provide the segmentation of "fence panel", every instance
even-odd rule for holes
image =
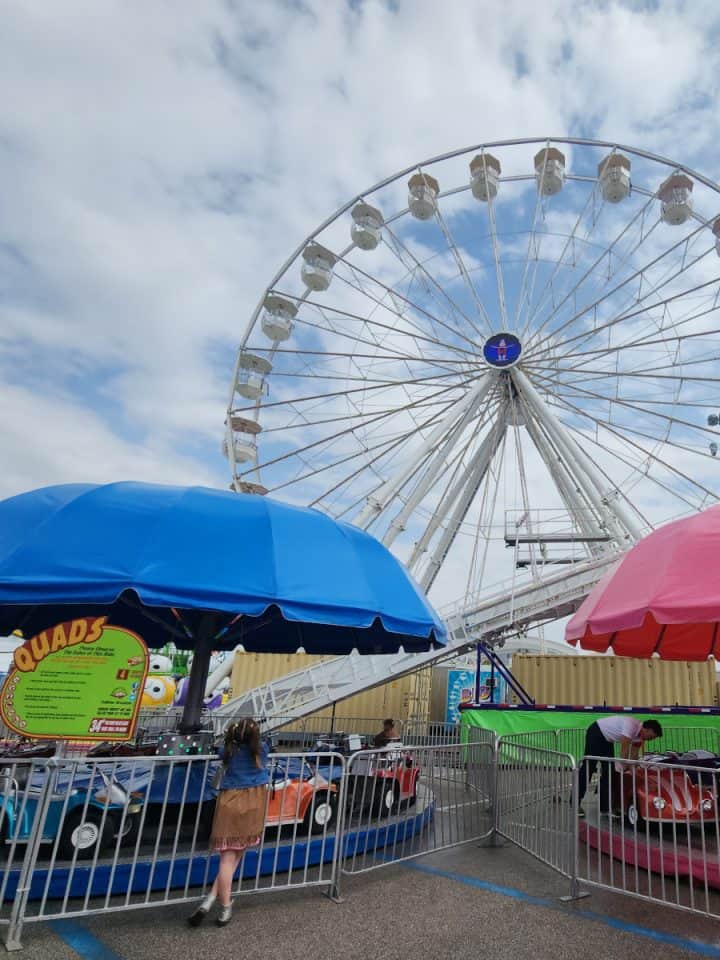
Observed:
[[[500,738],[497,750],[497,788],[496,815],[497,833],[573,880],[575,875],[575,821],[574,784],[576,776],[576,765],[572,756],[507,739]]]
[[[214,756],[80,760],[52,759],[33,766],[25,796],[35,804],[34,836],[43,838],[26,855],[17,871],[6,861],[2,889],[5,900],[16,897],[9,923],[7,946],[18,947],[23,923],[163,905],[197,899],[214,878],[219,858],[208,850],[216,793],[211,782],[220,762]],[[235,894],[320,886],[331,889],[335,880],[339,848],[335,833],[344,801],[344,758],[336,754],[316,754],[309,758],[293,754],[272,754],[270,766],[272,783],[267,791],[265,829],[260,846],[246,852]]]
[[[711,760],[707,766],[675,765],[648,757],[638,761],[585,758],[580,773],[580,792],[586,783],[598,787],[581,798],[583,816],[579,823],[579,875],[584,882],[713,917],[720,918],[720,822],[718,812],[718,771]]]
[[[402,748],[363,752],[352,756],[348,762],[342,874],[355,874],[491,835],[494,827],[493,804],[493,778],[494,750],[491,744],[478,742],[464,745]]]

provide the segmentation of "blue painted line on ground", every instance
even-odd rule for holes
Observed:
[[[84,960],[122,960],[121,957],[79,924],[69,920],[51,921],[50,925],[54,932]]]
[[[552,899],[534,896],[516,888],[503,886],[464,874],[448,871],[418,863],[406,862],[403,866],[408,869],[450,880],[537,906],[541,906],[569,916],[578,917],[608,926],[622,932],[631,934],[706,957],[720,958],[720,947],[705,942],[677,936],[605,915],[595,911],[579,908],[569,908]]]

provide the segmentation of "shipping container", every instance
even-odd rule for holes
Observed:
[[[520,655],[513,656],[511,668],[514,675],[537,703],[550,704],[639,706],[662,705],[715,706],[718,702],[718,692],[715,660],[701,662],[665,661],[657,659],[643,660],[610,656],[560,656]]]
[[[342,718],[377,720],[388,717],[399,720],[411,718],[425,720],[428,716],[430,689],[430,667],[412,674],[394,679],[337,703],[335,711],[335,729],[342,729]],[[230,682],[231,696],[237,696],[246,691],[329,658],[300,654],[259,654],[236,652]],[[329,708],[312,715],[317,718],[324,717],[330,720],[333,710]]]

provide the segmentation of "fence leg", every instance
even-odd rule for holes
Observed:
[[[579,870],[579,820],[578,816],[579,806],[579,770],[576,765],[572,771],[571,812],[572,821],[571,828],[572,855],[570,877],[570,887],[569,894],[561,897],[560,901],[567,902],[590,897],[589,891],[580,889],[578,876]]]
[[[45,781],[32,826],[30,838],[26,848],[11,913],[4,946],[8,952],[22,950],[21,938],[33,875],[35,868],[56,778],[56,769],[59,765],[58,759],[52,758],[47,761]]]
[[[505,842],[499,831],[499,812],[498,795],[499,765],[499,738],[493,737],[492,752],[489,767],[489,786],[488,793],[490,798],[492,823],[491,833],[477,845],[481,848],[505,846]]]
[[[332,864],[330,883],[324,893],[331,901],[338,904],[343,902],[340,885],[341,866],[345,853],[345,842],[347,815],[347,772],[344,760],[343,765],[343,773],[338,798],[338,819],[334,842],[335,846]]]

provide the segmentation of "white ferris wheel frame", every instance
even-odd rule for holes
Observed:
[[[395,501],[398,494],[422,464],[424,473],[380,539],[390,548],[450,459],[461,434],[480,410],[494,404],[493,426],[476,450],[463,475],[455,479],[413,548],[407,567],[415,574],[423,566],[419,581],[424,590],[430,589],[473,501],[507,435],[507,427],[521,418],[567,509],[577,519],[595,560],[623,550],[642,536],[647,525],[630,500],[587,453],[546,402],[520,366],[500,370],[488,367],[459,399],[454,400],[429,423],[433,427],[407,461],[370,494],[352,522],[365,529]],[[241,357],[261,314],[266,298],[312,241],[359,202],[365,202],[381,189],[412,174],[429,170],[436,164],[472,153],[517,146],[560,145],[602,148],[650,161],[682,174],[720,195],[720,186],[693,169],[655,153],[611,141],[566,137],[542,137],[499,140],[454,150],[404,168],[351,198],[307,236],[286,260],[265,289],[251,317],[237,354],[228,400],[227,447],[233,479],[232,488],[239,490],[231,421]],[[509,330],[494,214],[494,202],[488,205],[500,310],[500,330]],[[533,333],[532,346],[536,351],[546,345],[547,369],[538,376],[550,385],[553,380],[549,334],[541,327]],[[461,255],[438,210],[438,220],[461,274],[467,275],[469,290],[475,291]],[[497,333],[476,293],[477,317],[488,328],[484,331],[471,324],[482,339]],[[698,229],[675,245],[688,251],[690,238],[713,222],[692,211]],[[500,177],[500,183],[535,180],[535,172]],[[595,396],[592,377],[589,383],[575,385],[576,396]],[[594,183],[598,178],[566,172],[565,180]],[[470,190],[469,183],[437,194],[438,199]],[[409,212],[407,207],[385,218],[384,229]],[[342,262],[357,246],[352,241],[335,256]],[[656,200],[655,191],[632,184],[634,192]],[[308,286],[302,296],[294,298],[299,306],[311,302],[312,292]],[[580,332],[563,343],[576,342],[580,349],[589,335]],[[523,328],[517,332],[521,342],[534,318],[529,311]],[[527,292],[523,275],[517,313]],[[430,542],[441,528],[443,532],[427,557]],[[656,444],[657,438],[637,430],[632,432]],[[637,440],[636,447],[652,457],[652,452]],[[644,295],[657,295],[668,280]],[[699,484],[710,500],[715,492]],[[584,371],[591,377],[602,373],[589,368]],[[686,423],[664,414],[669,423]],[[650,264],[638,271],[641,281]],[[665,345],[666,339],[659,334],[657,342]],[[565,400],[566,412],[573,403]],[[259,398],[254,409],[263,407]]]

